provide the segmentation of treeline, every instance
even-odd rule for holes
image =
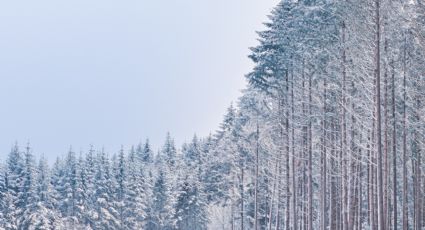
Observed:
[[[43,157],[36,164],[32,151],[28,146],[23,152],[16,145],[9,154],[7,161],[1,170],[0,181],[0,229],[158,229],[206,229],[208,224],[207,207],[207,197],[202,182],[205,176],[202,170],[201,158],[206,154],[208,141],[200,141],[195,136],[191,143],[183,146],[182,151],[177,152],[173,139],[168,134],[165,144],[157,154],[153,152],[148,141],[144,145],[140,144],[126,152],[123,149],[110,157],[103,151],[96,151],[92,148],[87,154],[77,154],[71,149],[65,157],[58,158],[50,169]]]

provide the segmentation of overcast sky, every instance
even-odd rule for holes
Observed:
[[[41,0],[37,1],[1,1],[0,6],[0,159],[8,154],[13,143],[17,141],[22,147],[29,139],[36,155],[43,154],[51,159],[66,152],[72,144],[74,151],[86,151],[91,143],[97,148],[104,146],[108,153],[118,152],[120,145],[127,147],[149,137],[156,149],[161,145],[168,130],[178,144],[191,139],[194,133],[203,136],[216,130],[227,107],[240,96],[240,91],[245,85],[244,75],[250,71],[252,64],[248,58],[249,47],[257,44],[255,31],[262,30],[268,14],[279,0],[128,0],[124,1],[100,0],[75,0],[69,1]]]

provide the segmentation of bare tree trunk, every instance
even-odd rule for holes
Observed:
[[[327,158],[326,160],[327,155],[326,148],[327,148],[326,137],[327,132],[326,131],[327,126],[326,121],[327,115],[326,117],[327,109],[326,101],[327,93],[327,84],[326,79],[324,79],[323,88],[324,86],[323,102],[324,100],[323,111],[323,121],[322,125],[323,129],[322,146],[322,154],[321,158],[322,168],[321,195],[321,214],[320,212],[321,218],[321,229],[323,230],[327,229],[327,223],[326,219],[327,215],[326,213],[327,209],[326,197],[327,187],[326,189],[327,181]]]
[[[312,152],[312,100],[312,74],[309,74],[309,107],[308,128],[308,133],[309,131],[308,138],[308,230],[313,230],[313,183],[312,179],[313,175],[313,170],[312,163],[313,165]]]
[[[297,223],[298,225],[297,204],[297,199],[296,180],[296,176],[295,171],[296,173],[295,167],[296,169],[295,156],[295,111],[294,90],[294,81],[293,70],[291,70],[291,118],[292,122],[291,127],[291,135],[292,141],[291,145],[292,151],[292,190],[293,202],[292,206],[293,212],[292,210],[293,218],[293,226],[294,230],[298,230]]]
[[[423,196],[421,188],[422,179],[421,176],[421,154],[420,141],[420,126],[416,125],[416,127],[413,131],[413,151],[415,163],[414,172],[414,208],[415,206],[414,212],[415,228],[419,230],[422,229],[422,196]],[[419,79],[415,76],[414,84],[415,96],[414,105],[415,109],[414,114],[414,122],[419,124],[420,120],[420,112],[421,104],[420,97],[418,93],[419,87]]]
[[[384,160],[383,179],[383,196],[384,204],[383,202],[384,224],[386,226],[390,226],[388,222],[387,223],[387,219],[389,219],[388,204],[388,180],[389,176],[388,171],[388,129],[389,131],[388,122],[388,83],[388,70],[387,65],[385,65],[384,82],[384,112],[383,110],[384,118],[384,125],[385,123],[384,132],[384,147],[383,156]],[[387,41],[386,39],[384,49],[385,51],[385,55],[387,52]]]
[[[241,172],[241,181],[240,185],[241,195],[241,207],[240,211],[241,225],[241,230],[244,230],[244,166],[242,163]]]
[[[347,229],[353,229],[354,225],[356,210],[356,198],[357,200],[356,193],[356,183],[358,179],[357,168],[358,160],[358,156],[356,153],[356,146],[355,142],[356,126],[355,128],[356,121],[354,113],[351,114],[350,137],[350,161],[349,165],[350,171],[350,175],[348,183],[348,218],[347,216],[348,222]],[[351,97],[354,98],[354,91],[356,88],[354,79],[351,82]],[[355,106],[353,101],[350,101],[351,107],[351,111],[355,111]]]
[[[370,150],[373,149],[370,144],[368,144],[368,155],[369,159],[368,164],[368,181],[367,186],[368,184],[368,203],[369,223],[370,227],[373,229],[376,222],[375,219],[374,192],[374,156],[374,152]],[[374,142],[373,137],[374,133],[369,130],[368,135],[369,135],[368,139],[368,143],[372,143]],[[372,130],[374,129],[374,125],[373,124]]]
[[[281,164],[279,164],[278,182],[278,188],[277,201],[276,222],[275,229],[278,230],[280,229],[280,215],[281,193],[281,178]]]
[[[364,160],[363,151],[362,153],[362,148],[359,148],[359,157],[358,172],[359,176],[358,185],[359,188],[357,189],[359,190],[358,199],[359,205],[358,203],[357,224],[357,230],[361,230],[363,229],[362,225],[363,215],[362,209],[363,211],[363,178],[364,174],[363,171],[363,167],[362,163]],[[360,134],[360,143],[363,143],[363,135],[364,127],[365,126],[361,125]]]
[[[276,160],[275,168],[274,181],[273,185],[272,194],[270,198],[270,205],[268,217],[269,217],[268,229],[271,230],[272,230],[273,216],[273,210],[274,206],[273,204],[276,192],[276,184],[279,183],[278,180],[278,171],[280,166],[279,163],[280,165],[279,159],[277,162]]]
[[[397,230],[397,138],[396,133],[397,135],[396,126],[396,113],[395,92],[395,74],[394,70],[393,61],[391,66],[392,68],[392,107],[393,130],[392,140],[393,138],[392,144],[393,160],[392,164],[393,168],[393,218],[393,230]]]
[[[306,186],[308,182],[306,176],[307,178],[306,172],[308,169],[308,160],[303,160],[302,165],[302,174],[301,193],[303,200],[301,204],[301,209],[302,217],[301,221],[303,230],[309,230],[308,227],[308,216],[307,211],[308,205],[307,194],[307,190]],[[304,122],[302,129],[302,136],[303,134],[302,141],[302,159],[306,159],[306,150],[308,143],[308,127]],[[305,98],[305,91],[306,83],[304,65],[304,60],[303,58],[302,69],[302,97]],[[306,107],[304,100],[302,103],[303,117],[307,117],[307,105]]]
[[[378,194],[378,229],[383,230],[385,229],[384,215],[385,216],[384,208],[383,179],[383,168],[382,164],[383,156],[382,152],[381,117],[381,101],[380,74],[381,76],[380,69],[380,41],[381,37],[380,30],[380,0],[375,0],[376,12],[376,52],[375,56],[376,60],[376,109],[377,134],[376,132],[377,138],[377,166],[378,172],[377,176]]]
[[[347,79],[346,66],[347,61],[346,59],[345,38],[346,28],[345,21],[343,21],[342,26],[342,40],[343,44],[342,61],[342,69],[343,73],[342,86],[342,110],[341,129],[342,133],[341,144],[341,164],[340,168],[342,169],[343,173],[341,183],[342,195],[342,199],[341,203],[342,211],[341,213],[342,217],[342,229],[347,229],[348,225],[348,194],[347,183],[348,179],[347,164],[348,153],[347,148],[347,136],[346,131],[347,133],[346,114],[346,83]]]
[[[336,133],[337,129],[335,127],[335,123],[332,123],[331,141],[332,145],[331,150],[331,154],[330,165],[331,163],[330,172],[331,176],[330,177],[330,190],[331,188],[330,197],[330,210],[329,214],[330,224],[330,229],[337,229],[338,224],[337,219],[337,213],[338,215],[337,208],[337,185],[336,176],[337,172],[335,160],[338,157],[336,153],[335,155],[336,150],[335,150],[337,145],[335,135],[336,137]]]
[[[407,123],[406,104],[407,97],[406,88],[406,47],[404,47],[403,58],[403,211],[403,230],[407,230],[408,229],[408,225],[407,194],[407,161],[407,134],[406,121]],[[405,40],[405,44],[406,46],[406,42]]]
[[[254,205],[254,228],[256,230],[258,229],[258,187],[259,169],[259,125],[257,120],[256,131],[256,153],[255,174],[255,178]]]
[[[234,208],[235,204],[234,206],[234,201],[231,199],[230,203],[231,201],[231,230],[235,230],[235,221],[234,212],[235,212]],[[231,193],[231,197],[234,197],[234,193],[232,189]],[[236,182],[237,182],[235,178],[233,178],[233,179],[235,183],[234,184],[234,185],[238,184]]]
[[[289,109],[286,109],[286,119],[285,123],[286,125],[285,129],[286,141],[285,140],[286,146],[286,195],[286,230],[290,230],[290,202],[291,198],[290,187],[290,156],[289,135]],[[288,70],[286,73],[286,98],[288,98],[289,92],[289,79]]]

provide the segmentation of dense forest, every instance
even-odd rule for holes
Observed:
[[[109,155],[105,151],[92,149],[86,153],[76,153],[72,150],[49,167],[45,159],[36,160],[30,147],[20,149],[17,145],[13,147],[6,161],[2,164],[0,176],[0,229],[180,229],[184,230],[217,229],[292,229],[296,230],[329,229],[357,230],[366,229],[425,229],[425,158],[425,122],[424,118],[425,78],[425,1],[419,0],[283,0],[273,10],[266,25],[267,29],[259,33],[259,45],[252,48],[250,57],[256,65],[246,76],[248,84],[237,104],[229,107],[218,130],[208,137],[196,138],[178,148],[169,134],[160,151],[153,151],[148,142]]]

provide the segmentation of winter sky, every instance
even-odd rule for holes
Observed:
[[[0,6],[0,104],[2,108],[0,118],[0,158],[5,158],[15,140],[23,147],[29,140],[37,156],[41,153],[51,159],[67,152],[71,144],[76,152],[87,150],[92,143],[96,148],[104,147],[108,153],[117,152],[122,144],[127,147],[148,137],[157,149],[162,143],[168,130],[179,144],[191,139],[194,133],[204,137],[217,128],[227,107],[238,98],[241,89],[245,86],[244,75],[249,72],[252,65],[248,57],[249,47],[257,44],[255,31],[262,30],[268,14],[279,0],[179,0],[159,1],[137,0],[120,1],[104,0],[78,0],[66,1],[43,0],[39,1],[3,1]]]

